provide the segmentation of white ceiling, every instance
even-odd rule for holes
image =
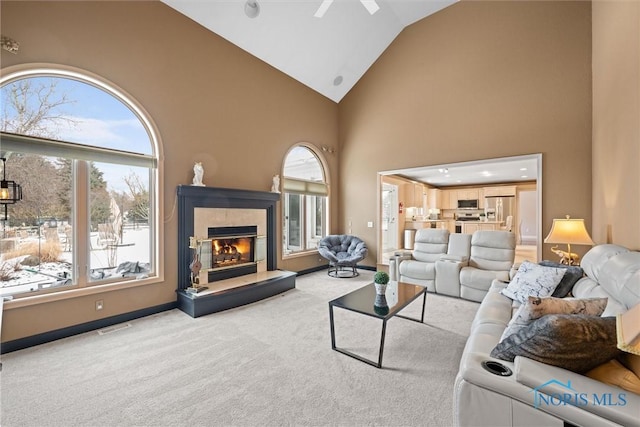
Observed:
[[[381,172],[385,175],[399,175],[414,181],[425,183],[438,187],[486,184],[493,184],[517,182],[534,181],[538,179],[539,155],[526,155],[514,157],[441,165],[425,167],[420,167]]]
[[[256,0],[260,7],[260,14],[252,19],[245,14],[245,0],[161,0],[166,4],[248,52],[337,103],[343,98],[405,27],[452,4],[458,0],[375,0],[381,9],[371,15],[360,0],[335,0],[321,19],[314,16],[323,0]],[[341,78],[341,84],[333,84]]]

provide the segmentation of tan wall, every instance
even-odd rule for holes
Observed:
[[[612,242],[636,249],[640,248],[640,169],[640,1],[598,1],[593,4],[593,239],[598,243]]]
[[[337,153],[325,156],[331,173],[332,215],[340,220],[333,223],[331,232],[344,232],[351,218],[353,233],[365,238],[371,249],[365,265],[376,265],[376,228],[368,229],[365,222],[377,220],[377,171],[543,152],[543,238],[554,218],[566,214],[585,218],[591,231],[592,114],[591,95],[591,5],[587,2],[461,2],[407,28],[338,106],[158,2],[0,2],[2,33],[21,42],[19,55],[1,51],[1,67],[34,62],[69,64],[101,75],[127,90],[148,110],[161,132],[165,157],[164,204],[165,218],[170,217],[176,185],[191,182],[193,161],[202,160],[205,167],[204,183],[211,186],[269,190],[272,175],[280,171],[283,155],[292,144],[301,141],[338,148]],[[638,2],[595,2],[593,17],[594,104],[593,109],[593,237],[599,244],[607,239],[636,248],[640,247],[637,216],[640,191],[639,151]],[[93,296],[39,306],[5,310],[2,342],[97,319]],[[175,300],[177,220],[174,216],[165,223],[165,283],[102,295],[105,305],[101,318]],[[279,267],[298,271],[319,264],[317,255],[279,263]],[[240,174],[231,160],[243,159],[251,173]],[[614,203],[620,203],[625,209],[613,209]],[[615,142],[616,151],[605,149]],[[552,256],[544,244],[545,257]]]
[[[354,233],[364,239],[372,249],[364,264],[375,265],[376,228],[367,228],[366,223],[376,219],[376,171],[535,153],[543,153],[543,201],[542,238],[547,234],[553,218],[568,215],[584,218],[590,229],[591,220],[591,6],[589,2],[482,2],[460,2],[406,28],[339,105],[341,155],[340,164],[341,190],[341,226],[352,219]],[[551,257],[549,245],[544,245],[543,257]]]
[[[1,33],[21,43],[17,56],[2,50],[2,67],[28,63],[57,63],[77,67],[102,76],[118,85],[138,100],[149,112],[159,129],[165,156],[164,199],[163,203],[165,218],[169,218],[175,199],[176,185],[192,183],[194,161],[202,161],[205,169],[204,183],[210,186],[269,191],[273,174],[280,173],[284,155],[294,143],[303,141],[337,148],[337,105],[212,33],[160,2],[15,2],[1,1]],[[163,224],[165,241],[165,283],[17,309],[6,303],[2,332],[2,342],[165,303],[175,301],[177,265],[177,219],[174,215]],[[316,255],[279,263],[280,268],[298,270],[323,264]],[[338,181],[337,153],[326,156],[333,183]],[[105,307],[98,315],[94,305],[96,299],[104,299]],[[333,214],[337,216],[338,202],[332,202]],[[337,196],[338,188],[334,185],[331,193]]]

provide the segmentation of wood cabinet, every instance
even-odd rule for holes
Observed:
[[[479,209],[484,209],[485,207],[485,201],[484,190],[483,188],[479,188],[478,191]]]
[[[457,209],[458,195],[458,190],[442,190],[441,193],[442,205],[442,209]]]
[[[427,209],[443,209],[442,204],[442,191],[438,189],[432,188],[427,189]]]
[[[480,230],[484,230],[493,231],[500,230],[500,226],[501,226],[499,222],[468,222],[462,222],[462,228],[461,232],[467,234],[471,234],[476,231]]]
[[[446,220],[446,227],[449,231],[451,233],[455,233],[455,220],[451,219],[450,220]]]
[[[473,188],[471,189],[461,189],[457,190],[457,200],[476,200],[480,197],[478,197],[479,193],[477,188]],[[456,207],[457,209],[457,205],[456,203]]]
[[[407,207],[424,208],[424,196],[428,189],[421,184],[417,183],[411,184],[406,184],[404,189],[405,193],[405,206]]]
[[[483,189],[484,197],[490,197],[511,196],[516,196],[516,186],[493,186],[491,187],[484,187]]]

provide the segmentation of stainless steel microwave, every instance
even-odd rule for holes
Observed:
[[[458,209],[478,209],[478,200],[476,199],[469,199],[465,200],[458,200]]]

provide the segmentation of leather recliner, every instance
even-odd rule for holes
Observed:
[[[510,273],[514,263],[516,242],[514,233],[503,231],[476,231],[471,238],[470,254],[468,265],[462,267],[459,275],[460,289],[460,297],[467,299],[480,302],[486,295],[494,279],[505,281],[509,281]]]
[[[436,272],[435,264],[442,256],[447,254],[450,232],[445,229],[438,229],[424,228],[418,230],[415,235],[414,246],[410,259],[407,257],[399,257],[395,260],[398,265],[398,277],[400,281],[407,283],[419,285],[426,287],[429,292],[436,292],[435,286]]]

